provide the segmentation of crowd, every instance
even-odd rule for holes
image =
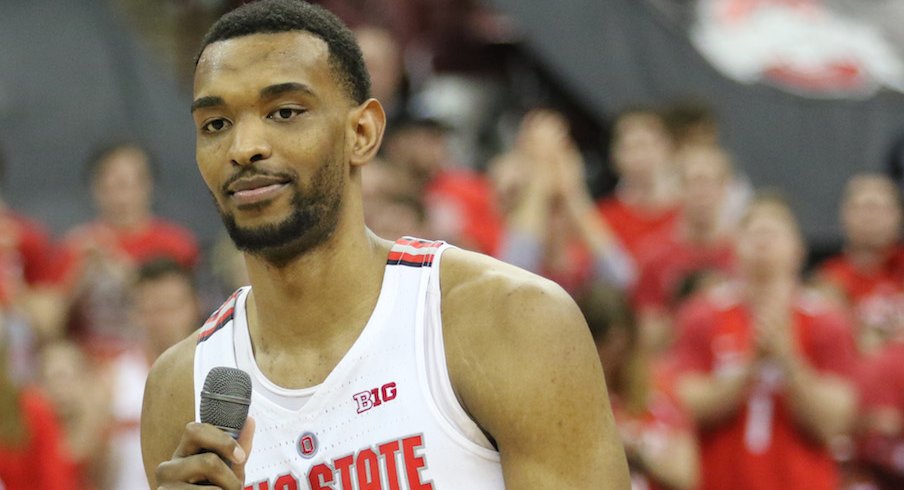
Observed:
[[[606,376],[614,413],[630,463],[634,489],[904,489],[904,246],[901,242],[902,202],[895,184],[883,174],[852,174],[841,201],[844,250],[804,275],[807,247],[792,208],[777,190],[755,191],[720,141],[716,118],[702,106],[628,107],[613,120],[609,149],[618,184],[612,193],[595,197],[587,184],[588,164],[566,116],[549,108],[525,111],[504,149],[485,161],[464,162],[455,142],[475,140],[469,126],[456,126],[423,110],[424,101],[410,96],[411,70],[405,70],[400,45],[411,41],[396,31],[360,23],[356,31],[373,78],[375,95],[385,102],[391,121],[380,156],[363,169],[366,220],[372,231],[390,240],[406,234],[438,239],[491,255],[551,279],[571,293],[583,310]],[[197,329],[208,312],[245,281],[242,258],[225,239],[203,252],[191,231],[153,213],[155,160],[138,142],[120,141],[99,146],[84,168],[97,216],[56,238],[0,200],[0,489],[146,489],[137,434],[143,386],[151,362],[168,347]]]

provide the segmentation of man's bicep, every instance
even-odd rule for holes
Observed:
[[[476,371],[470,362],[468,372],[460,373],[466,386],[462,394],[465,403],[480,425],[490,432],[499,446],[506,485],[508,489],[569,488],[628,488],[627,468],[622,447],[615,430],[600,364],[589,332],[578,309],[565,293],[550,287],[530,287],[516,291],[504,300],[489,339],[476,362],[482,367]]]
[[[155,470],[159,464],[170,459],[179,443],[185,425],[194,419],[194,401],[191,351],[186,354],[183,344],[179,344],[164,354],[153,366],[146,382],[141,417],[141,443],[144,466],[150,488],[156,488]]]

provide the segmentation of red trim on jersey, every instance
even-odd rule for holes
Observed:
[[[444,243],[441,241],[430,241],[408,238],[400,238],[388,255],[387,265],[400,265],[414,267],[428,267],[432,266],[436,250]],[[404,250],[404,248],[413,248],[418,250],[413,252]]]
[[[236,303],[240,290],[237,290],[212,314],[204,324],[201,331],[198,336],[198,343],[202,342],[206,340],[217,331],[224,327],[224,325],[233,319]]]
[[[223,328],[227,323],[233,320],[235,307],[228,309],[217,324],[203,331],[199,334],[198,341],[199,343],[204,341],[211,337],[215,333],[219,330]]]

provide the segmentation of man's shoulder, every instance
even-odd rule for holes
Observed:
[[[193,400],[193,375],[195,350],[197,343],[198,330],[168,349],[155,360],[149,372],[146,384],[146,394],[157,388],[169,393],[169,396],[177,395],[182,396],[188,394]],[[191,389],[185,390],[181,389],[186,387]],[[172,388],[180,388],[175,390]]]
[[[441,285],[444,310],[453,309],[459,306],[470,312],[479,313],[506,313],[499,309],[519,305],[522,301],[528,298],[550,303],[571,302],[570,296],[554,282],[533,273],[485,255],[459,249],[451,249],[445,252],[441,265]]]
[[[514,266],[484,255],[457,249],[450,249],[444,255],[441,265],[442,319],[447,338],[454,337],[467,343],[482,342],[515,334],[541,333],[537,330],[566,330],[563,324],[579,324],[586,330],[578,308],[567,292],[554,282]]]

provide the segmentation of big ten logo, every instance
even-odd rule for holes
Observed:
[[[369,410],[382,404],[391,401],[395,399],[397,395],[397,389],[395,381],[385,384],[380,387],[354,394],[353,397],[357,405],[357,413],[359,414]]]

